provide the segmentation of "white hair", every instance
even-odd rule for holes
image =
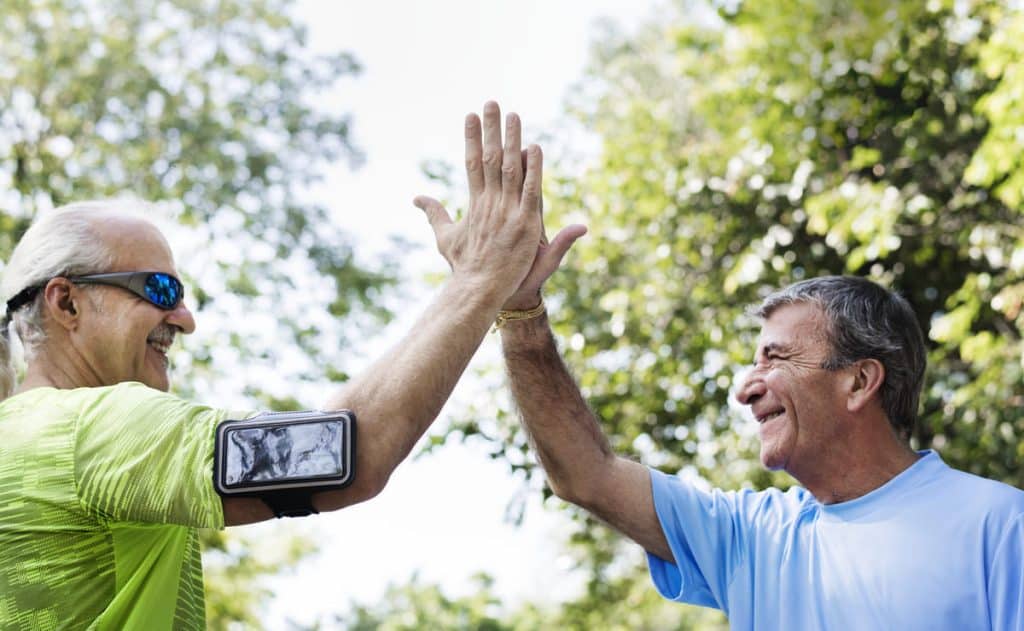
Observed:
[[[115,254],[102,239],[97,228],[98,219],[131,217],[146,221],[141,214],[139,204],[116,200],[103,200],[74,203],[40,213],[16,246],[4,271],[0,287],[0,303],[5,311],[7,302],[27,288],[44,285],[54,277],[68,275],[82,275],[108,271],[114,262]],[[16,372],[12,354],[9,324],[13,322],[14,329],[21,341],[27,359],[31,359],[46,337],[42,319],[40,292],[35,298],[13,313],[7,313],[3,319],[3,329],[0,333],[0,400],[9,397],[16,385]]]

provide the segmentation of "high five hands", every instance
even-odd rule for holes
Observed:
[[[585,226],[574,224],[563,229],[549,243],[545,234],[542,213],[542,153],[539,146],[531,144],[525,151],[521,149],[521,123],[517,114],[509,113],[506,118],[504,146],[500,126],[501,116],[498,104],[492,101],[484,105],[481,142],[481,119],[471,113],[465,119],[465,160],[470,192],[469,212],[457,224],[437,200],[424,196],[415,197],[414,203],[425,212],[435,235],[438,248],[456,274],[465,274],[478,277],[483,290],[495,292],[501,296],[504,309],[529,309],[540,303],[540,289],[545,281],[557,268],[571,245],[586,232]]]

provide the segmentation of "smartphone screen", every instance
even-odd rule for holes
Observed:
[[[226,486],[238,486],[257,482],[276,483],[341,475],[343,471],[343,426],[340,420],[319,420],[306,423],[295,423],[277,426],[230,428],[226,433],[224,464]]]

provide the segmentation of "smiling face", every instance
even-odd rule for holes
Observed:
[[[817,305],[805,302],[780,306],[764,322],[753,368],[740,385],[736,399],[749,406],[760,427],[761,462],[770,469],[785,469],[799,479],[799,472],[812,469],[816,462],[836,446],[837,421],[845,408],[845,400],[841,389],[843,371],[828,371],[821,367],[829,354],[829,347],[825,337],[825,316]]]
[[[121,288],[101,285],[80,285],[89,292],[85,297],[80,328],[74,337],[74,341],[89,365],[90,371],[99,385],[110,385],[127,381],[137,381],[154,388],[167,391],[169,385],[167,352],[177,332],[190,333],[196,328],[193,316],[182,302],[174,310],[163,310],[131,292]],[[156,228],[143,221],[120,218],[102,223],[97,229],[101,238],[116,254],[112,268],[101,272],[137,271],[158,271],[177,275],[169,246]]]

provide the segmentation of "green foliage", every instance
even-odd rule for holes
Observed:
[[[207,627],[211,629],[227,629],[232,628],[263,629],[262,614],[272,593],[263,582],[264,578],[293,570],[304,559],[315,552],[315,546],[311,540],[300,536],[254,537],[235,532],[204,530],[199,533],[204,552],[204,586],[206,594]]]
[[[597,159],[563,167],[548,188],[551,227],[579,220],[591,228],[547,289],[554,327],[564,341],[568,361],[617,451],[667,471],[690,470],[723,487],[789,485],[792,480],[763,471],[756,459],[757,434],[730,402],[730,391],[753,354],[759,324],[745,311],[772,290],[802,278],[828,274],[857,274],[897,289],[910,300],[929,339],[929,374],[914,445],[937,448],[952,466],[1024,487],[1024,232],[1020,216],[1024,206],[1024,107],[1024,15],[997,1],[751,0],[722,4],[717,11],[683,0],[631,37],[612,32],[595,47],[593,66],[569,109],[602,143]],[[529,469],[528,447],[507,409],[459,429],[503,438],[494,452],[518,469]],[[619,553],[617,539],[594,534],[602,527],[581,518],[578,542],[591,559],[590,573],[597,581]],[[622,591],[595,598],[602,586],[594,582],[583,602],[610,611],[621,604]]]
[[[743,2],[710,30],[666,20],[628,44],[615,40],[600,48],[595,80],[604,90],[596,102],[578,109],[604,141],[600,160],[581,177],[559,181],[553,208],[582,209],[594,236],[577,247],[573,265],[553,280],[561,306],[555,313],[558,331],[569,339],[569,357],[589,398],[619,447],[671,471],[695,464],[702,475],[724,485],[768,481],[733,463],[753,446],[728,404],[729,387],[752,355],[757,326],[744,310],[772,289],[804,277],[839,273],[862,274],[901,291],[911,300],[931,341],[931,382],[916,443],[940,446],[955,465],[1020,486],[1024,473],[1014,455],[1022,439],[1019,286],[1023,267],[1019,204],[997,188],[1020,172],[1003,160],[987,179],[969,173],[983,152],[1017,157],[1024,139],[1005,144],[1020,112],[992,105],[1024,88],[1024,78],[1018,72],[1020,15],[1005,14],[1001,3],[781,2]]]
[[[489,575],[481,574],[473,577],[475,591],[468,596],[450,597],[436,584],[425,584],[416,576],[403,586],[391,586],[382,600],[372,606],[354,605],[352,615],[336,617],[333,624],[320,624],[313,628],[343,629],[347,631],[418,631],[422,629],[443,629],[447,631],[537,631],[549,629],[572,631],[660,631],[698,629],[713,631],[727,628],[718,614],[704,610],[687,610],[672,605],[646,587],[642,588],[634,575],[624,576],[602,584],[595,593],[589,593],[586,598],[561,608],[524,603],[514,608],[503,605],[493,590],[493,580]],[[615,598],[614,602],[594,602],[602,598]]]
[[[415,575],[406,586],[390,586],[381,603],[371,606],[356,606],[352,616],[342,627],[348,631],[417,631],[421,629],[443,629],[457,631],[516,631],[527,628],[519,625],[514,621],[503,620],[498,609],[500,601],[492,591],[493,579],[486,575],[479,575],[473,578],[478,591],[471,595],[459,598],[451,598],[445,595],[437,584],[423,585]]]
[[[350,116],[326,113],[312,105],[342,77],[358,72],[359,66],[349,54],[313,55],[306,47],[306,31],[290,17],[288,0],[239,1],[167,0],[2,0],[0,7],[0,256],[5,259],[37,210],[73,201],[128,194],[154,201],[181,225],[170,236],[196,302],[200,322],[231,322],[231,333],[202,325],[194,338],[197,351],[177,363],[188,369],[188,383],[178,383],[179,390],[217,401],[242,390],[261,406],[288,400],[296,381],[322,381],[326,365],[339,369],[336,350],[388,316],[380,305],[381,291],[394,282],[391,266],[375,272],[356,265],[352,248],[326,208],[302,199],[325,165],[343,158],[356,165],[362,157],[349,141]]]

